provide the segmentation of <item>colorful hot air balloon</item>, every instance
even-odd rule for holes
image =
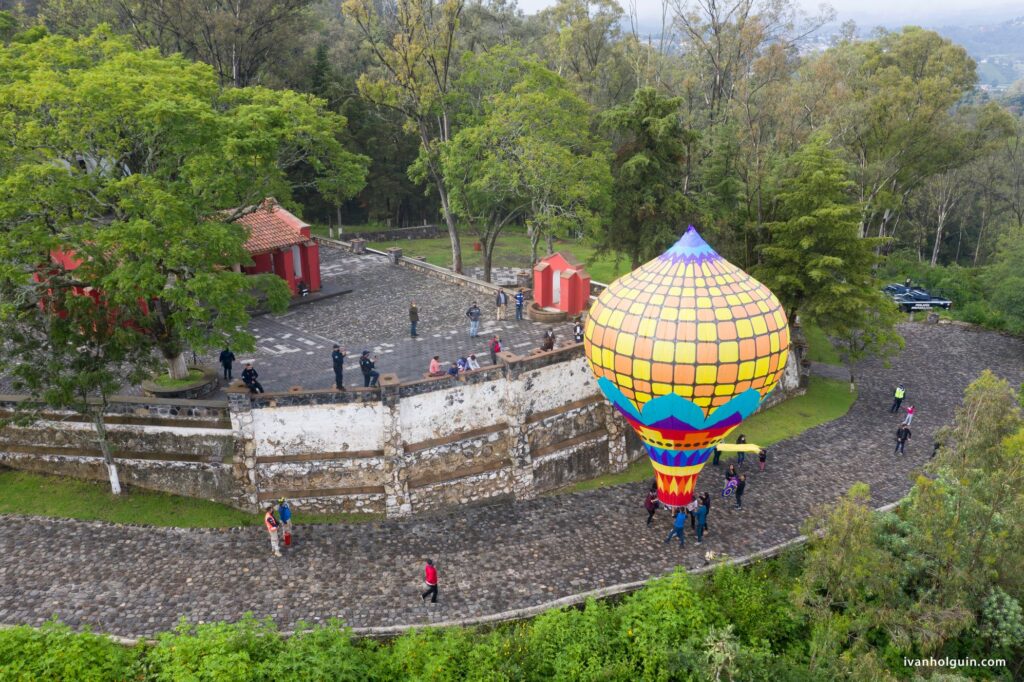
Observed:
[[[585,352],[603,393],[636,431],[648,451],[656,476],[659,500],[667,506],[681,507],[692,500],[696,479],[715,446],[755,410],[780,379],[786,364],[790,341],[787,319],[781,304],[768,288],[720,256],[690,227],[678,242],[662,255],[612,283],[591,307],[585,330]]]

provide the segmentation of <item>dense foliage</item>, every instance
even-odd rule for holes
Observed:
[[[236,624],[182,625],[151,643],[128,648],[98,635],[74,633],[58,623],[0,630],[0,667],[5,679],[146,680],[597,680],[784,680],[1019,679],[1024,669],[1024,574],[1017,549],[1024,543],[1024,423],[1015,390],[986,371],[969,389],[952,425],[940,434],[940,449],[897,512],[875,513],[867,486],[858,483],[839,502],[821,507],[806,524],[810,542],[804,547],[741,569],[723,564],[704,577],[678,572],[614,603],[590,601],[582,608],[549,611],[529,622],[483,631],[457,629],[412,631],[388,643],[354,639],[340,623],[301,628],[284,638],[270,622],[248,618]],[[1002,659],[1002,665],[953,669],[908,666],[906,659]]]

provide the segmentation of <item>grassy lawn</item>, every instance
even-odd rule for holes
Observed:
[[[174,379],[166,374],[161,374],[153,378],[153,383],[162,388],[180,388],[195,383],[203,378],[204,374],[201,370],[195,369],[189,369],[186,377],[181,379]]]
[[[195,528],[218,528],[262,525],[262,517],[213,502],[134,488],[120,496],[111,495],[107,482],[96,482],[4,469],[0,471],[0,513],[7,513],[105,521],[118,523]],[[318,515],[306,514],[297,508],[295,517],[298,524],[311,524],[376,520],[384,515],[344,514]]]
[[[848,383],[815,377],[811,377],[808,389],[804,395],[791,399],[746,420],[729,438],[730,443],[741,433],[746,434],[748,442],[766,447],[799,434],[812,427],[841,417],[848,411],[857,395],[850,392]],[[649,461],[646,457],[631,464],[625,471],[578,483],[558,492],[574,492],[623,483],[640,481],[653,478]],[[724,463],[735,460],[736,454],[728,453],[723,455],[720,461]]]
[[[803,329],[808,345],[808,358],[813,362],[818,362],[828,364],[837,365],[841,364],[841,360],[836,350],[828,338],[820,328],[813,324],[804,324]]]

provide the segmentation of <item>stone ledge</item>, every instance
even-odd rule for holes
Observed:
[[[532,452],[532,456],[535,460],[558,452],[562,450],[566,450],[586,442],[602,438],[608,438],[608,433],[606,429],[601,428],[590,432],[544,447]]]
[[[276,500],[281,498],[294,499],[317,497],[334,497],[350,495],[377,494],[384,494],[386,489],[382,486],[359,486],[336,488],[276,491],[262,491],[257,494],[257,501],[267,501]]]
[[[286,463],[297,462],[324,461],[331,461],[351,459],[359,459],[380,458],[384,456],[384,450],[365,450],[361,451],[351,451],[304,453],[293,455],[257,455],[256,460],[258,464]]]
[[[470,440],[502,431],[507,429],[509,425],[505,422],[501,422],[491,426],[454,434],[446,437],[424,441],[412,444],[404,443],[403,448],[405,453],[409,454],[436,447],[466,440]]]
[[[599,394],[588,398],[585,398],[561,405],[561,406],[540,412],[536,412],[528,416],[524,420],[526,424],[532,424],[554,416],[593,404],[596,404],[605,401],[603,395]]]
[[[104,422],[108,425],[124,425],[163,426],[181,428],[201,428],[231,430],[230,418],[226,417],[216,420],[193,418],[135,416],[114,414],[116,415],[104,415]],[[69,422],[74,423],[93,423],[93,418],[79,414],[65,414],[50,412],[42,412],[35,415],[37,421]],[[0,410],[0,420],[16,416],[16,412],[5,410]]]
[[[39,446],[0,444],[0,454],[8,453],[17,455],[21,454],[26,455],[83,458],[102,458],[103,454],[99,448],[63,448]],[[114,451],[113,456],[115,460],[144,460],[189,463],[214,463],[210,456],[193,454],[159,453],[160,452],[146,453]]]
[[[502,470],[508,468],[508,462],[501,460],[491,462],[485,462],[449,473],[435,474],[427,474],[416,477],[410,477],[407,482],[410,490],[423,488],[433,485],[450,482],[486,473]]]

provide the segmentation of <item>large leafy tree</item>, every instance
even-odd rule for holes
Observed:
[[[468,57],[458,90],[464,105],[462,129],[441,149],[440,164],[450,192],[452,209],[479,235],[483,248],[484,279],[490,281],[492,257],[496,241],[503,228],[515,220],[525,221],[530,232],[535,258],[538,239],[571,225],[583,230],[590,230],[607,203],[610,180],[608,157],[590,132],[590,110],[586,103],[569,89],[567,82],[532,59],[525,59],[513,50],[497,49],[488,54]]]
[[[283,306],[288,294],[282,281],[274,276],[246,277],[234,267],[249,260],[244,248],[247,231],[232,220],[270,194],[287,202],[293,189],[286,170],[302,162],[316,170],[309,182],[333,193],[350,195],[363,186],[366,159],[347,152],[335,138],[346,120],[323,110],[321,100],[291,92],[249,88],[222,90],[209,66],[161,56],[155,50],[135,51],[126,40],[101,31],[76,41],[57,37],[0,51],[0,253],[2,283],[26,311],[46,300],[50,288],[101,291],[104,303],[118,311],[120,322],[139,330],[137,338],[166,358],[172,378],[186,376],[183,353],[187,347],[200,352],[227,342],[238,348],[252,347],[252,338],[244,329],[259,289],[275,307]],[[32,278],[45,269],[46,278]]]
[[[681,234],[686,218],[692,218],[695,210],[685,193],[682,183],[687,163],[687,147],[695,136],[684,128],[679,116],[680,99],[663,96],[652,88],[642,88],[635,92],[630,102],[608,110],[603,116],[603,127],[617,140],[613,168],[615,200],[600,238],[602,247],[628,254],[634,269],[644,260],[662,252]]]
[[[865,354],[874,351],[883,352],[899,348],[900,340],[894,331],[897,311],[876,288],[872,270],[877,261],[876,248],[884,240],[877,238],[861,239],[858,228],[858,207],[852,195],[855,185],[849,178],[849,167],[829,146],[824,135],[816,135],[781,165],[777,173],[777,212],[780,220],[769,225],[769,242],[760,247],[761,263],[754,272],[780,298],[790,319],[800,318],[814,322],[840,344],[850,365]]]

